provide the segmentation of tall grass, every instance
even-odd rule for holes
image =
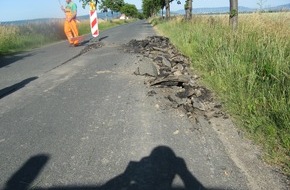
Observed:
[[[0,54],[6,54],[29,49],[37,47],[63,39],[66,39],[63,30],[63,23],[60,21],[50,21],[44,23],[40,22],[23,25],[15,26],[11,25],[3,26],[0,25]]]
[[[59,20],[50,20],[52,21],[32,23],[29,24],[16,26],[12,25],[0,25],[0,55],[3,55],[21,51],[27,50],[38,47],[61,40],[65,40],[66,38],[63,28],[63,21]],[[103,30],[133,21],[134,20],[127,21],[113,20],[109,21],[105,21],[99,20],[99,29]],[[86,34],[90,34],[90,24],[89,19],[85,21],[81,21],[78,25],[80,35]]]
[[[228,110],[234,115],[238,124],[247,131],[249,135],[262,144],[265,149],[265,157],[267,161],[282,165],[287,173],[290,174],[290,82],[290,39],[289,35],[290,27],[290,13],[275,13],[270,14],[241,14],[239,17],[239,31],[233,32],[228,25],[228,16],[194,16],[190,22],[184,22],[181,18],[174,19],[168,22],[160,21],[154,21],[159,31],[170,38],[172,42],[186,55],[190,57],[192,61],[192,67],[202,73],[205,82],[213,89],[214,89],[225,102]]]

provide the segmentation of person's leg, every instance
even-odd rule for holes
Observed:
[[[64,31],[69,43],[72,45],[74,44],[73,40],[71,39],[74,37],[71,29],[70,23],[67,21],[65,21],[64,26]]]
[[[71,30],[73,35],[73,37],[78,37],[79,35],[79,34],[77,26],[76,20],[72,20],[70,23]],[[78,45],[79,44],[79,40],[77,39],[76,38],[73,42],[74,45]]]

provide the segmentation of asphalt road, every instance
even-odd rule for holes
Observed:
[[[201,119],[197,127],[203,130],[192,131],[193,124],[185,117],[174,110],[163,110],[158,108],[156,99],[147,96],[149,89],[144,83],[144,77],[134,75],[135,65],[138,61],[138,55],[126,53],[122,50],[122,45],[133,39],[143,39],[147,36],[155,34],[151,26],[143,21],[117,27],[104,32],[96,39],[91,39],[88,43],[76,48],[68,47],[67,42],[61,42],[25,53],[8,57],[0,57],[0,115],[0,189],[12,190],[23,189],[140,189],[249,189],[247,177],[237,166],[227,153],[224,146],[208,123]],[[99,40],[103,43],[103,47],[92,49],[86,53],[77,56],[88,44],[92,44]]]

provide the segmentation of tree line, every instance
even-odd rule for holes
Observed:
[[[143,18],[143,14],[139,13],[135,5],[133,4],[129,4],[124,2],[124,0],[78,0],[83,3],[82,4],[83,8],[91,2],[94,2],[102,12],[111,12],[112,15],[115,11],[116,12],[124,13],[126,16],[136,18]]]
[[[164,7],[166,12],[165,16],[166,20],[170,18],[170,4],[174,2],[178,4],[181,4],[181,0],[142,0],[142,13],[139,13],[135,5],[126,3],[125,4],[124,0],[78,0],[83,3],[83,7],[85,7],[88,3],[92,1],[99,5],[99,9],[103,11],[104,12],[108,12],[109,9],[113,15],[113,12],[120,12],[126,14],[126,16],[137,18],[147,18],[158,15],[161,9],[162,14],[162,18],[164,13],[163,14]],[[230,6],[230,11],[229,16],[230,24],[234,30],[237,29],[238,23],[238,0],[229,0]],[[184,0],[185,2],[184,6],[185,14],[185,19],[189,21],[192,17],[192,0]]]
[[[170,17],[170,4],[174,2],[178,4],[181,4],[181,0],[142,0],[142,6],[144,17],[147,18],[154,16],[159,14],[160,10],[162,11],[162,18],[163,16],[163,11],[165,7],[166,13],[165,19],[169,19]],[[230,24],[234,30],[237,29],[238,23],[238,0],[229,0],[230,8],[230,13],[229,17],[230,21]],[[185,19],[189,21],[192,17],[192,0],[185,0],[184,6],[185,14]]]

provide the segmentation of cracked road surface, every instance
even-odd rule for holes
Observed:
[[[238,146],[232,147],[231,141],[235,134],[235,130],[225,137],[228,127],[232,127],[230,120],[207,121],[201,116],[197,118],[198,122],[192,123],[180,110],[163,107],[163,95],[147,96],[151,88],[144,83],[146,77],[133,75],[140,58],[139,54],[124,53],[123,45],[133,39],[141,40],[156,33],[144,20],[104,31],[98,39],[92,39],[81,47],[69,48],[65,41],[18,55],[0,58],[0,96],[0,189],[10,190],[41,189],[55,190],[60,189],[74,190],[93,189],[125,189],[135,190],[170,189],[175,190],[190,189],[285,189],[278,177],[269,167],[265,172],[264,167],[249,145],[239,147],[240,142],[247,144],[238,136],[234,139]],[[247,148],[251,160],[257,161],[258,165],[247,165],[237,153]],[[102,42],[101,46],[88,45]],[[82,52],[86,47],[90,48]]]

